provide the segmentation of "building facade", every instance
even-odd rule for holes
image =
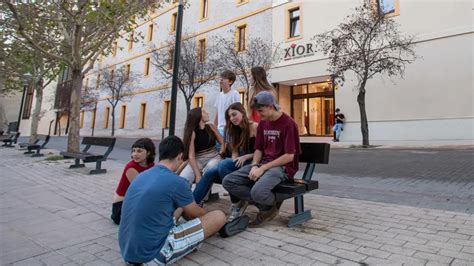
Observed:
[[[436,140],[473,139],[473,44],[472,11],[470,1],[437,1],[373,0],[390,8],[388,19],[393,19],[400,24],[402,34],[416,35],[415,53],[420,57],[406,68],[404,77],[391,78],[376,76],[366,84],[366,106],[371,140]],[[321,54],[310,52],[313,36],[335,28],[361,1],[296,1],[279,1],[272,7],[272,17],[273,41],[284,43],[283,47],[288,50],[283,59],[271,72],[272,80],[279,89],[279,99],[285,111],[291,114],[299,126],[300,134],[312,136],[330,136],[335,108],[340,108],[347,118],[341,140],[356,141],[361,140],[360,120],[355,77],[348,73],[347,80],[341,88],[335,87],[327,70],[327,59]],[[296,16],[297,23],[292,22]]]
[[[472,140],[474,120],[473,97],[473,48],[472,12],[470,0],[428,2],[404,0],[374,0],[374,4],[384,5],[389,16],[401,25],[401,33],[416,35],[415,51],[419,58],[406,68],[404,77],[389,78],[377,75],[367,83],[366,104],[371,140]],[[328,59],[322,55],[311,51],[313,36],[336,27],[362,0],[345,1],[303,0],[190,0],[184,12],[183,31],[187,36],[202,40],[211,40],[215,35],[236,40],[236,47],[252,37],[257,37],[279,44],[283,51],[280,60],[269,72],[270,79],[278,91],[278,99],[283,111],[291,115],[297,122],[301,136],[332,138],[335,108],[340,108],[347,118],[341,141],[361,141],[359,110],[355,78],[348,72],[344,85],[340,87],[334,86],[331,73],[326,70]],[[126,102],[119,103],[116,109],[116,136],[160,138],[169,125],[170,90],[171,80],[163,79],[150,62],[153,49],[166,49],[166,41],[175,34],[177,4],[170,4],[151,14],[151,19],[139,21],[132,34],[145,37],[141,42],[129,42],[129,34],[117,41],[115,52],[95,62],[94,67],[84,78],[84,86],[95,86],[103,69],[112,70],[124,66],[139,76],[131,96]],[[103,92],[95,108],[81,112],[81,135],[108,136],[111,131],[111,107],[106,99],[107,95]],[[214,102],[220,86],[216,83],[211,83],[199,90],[192,102],[193,106],[202,106],[214,117],[215,113]],[[186,117],[186,110],[182,93],[178,92],[176,131],[179,136],[182,132]],[[243,100],[245,91],[243,84],[236,83],[233,88],[242,92]],[[68,118],[60,114],[55,118],[65,124]],[[238,38],[234,33],[242,30],[246,33]]]

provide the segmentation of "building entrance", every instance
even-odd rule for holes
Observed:
[[[332,83],[328,82],[323,82],[321,83],[296,85],[291,87],[292,104],[291,109],[292,116],[296,123],[297,123],[300,135],[305,136],[332,136],[333,134],[332,128],[334,121],[334,92]]]

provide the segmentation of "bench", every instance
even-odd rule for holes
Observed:
[[[116,138],[104,137],[84,137],[82,141],[82,145],[87,145],[81,152],[61,152],[60,154],[67,158],[75,158],[75,164],[71,165],[70,168],[78,168],[85,167],[85,163],[96,162],[96,166],[95,170],[91,170],[89,174],[97,174],[106,173],[106,169],[101,169],[101,163],[106,160],[108,156],[112,151],[116,142]],[[107,147],[107,150],[102,154],[89,152],[89,150],[92,146]],[[84,164],[80,164],[80,160],[82,160]]]
[[[2,139],[2,141],[5,143],[1,146],[6,147],[13,147],[13,144],[16,144],[19,136],[20,136],[20,132],[12,131],[11,131],[7,137]]]
[[[291,227],[312,219],[311,210],[304,210],[304,203],[303,196],[304,194],[313,190],[318,189],[319,185],[318,181],[312,179],[313,173],[317,164],[328,164],[329,161],[330,143],[301,143],[301,150],[302,152],[299,157],[299,161],[306,164],[305,170],[301,179],[296,179],[288,180],[276,186],[273,190],[276,197],[276,201],[283,201],[287,199],[294,198],[294,205],[295,213],[289,217],[288,227]]]
[[[23,154],[34,154],[32,157],[39,157],[44,155],[40,153],[40,150],[44,148],[49,141],[50,137],[49,135],[44,135],[38,134],[34,142],[32,143],[21,143],[19,144],[20,148],[25,148],[28,150]],[[37,150],[36,151],[35,155],[33,151],[33,150]],[[40,144],[39,143],[40,141],[44,141]]]

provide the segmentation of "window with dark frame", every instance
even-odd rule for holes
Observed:
[[[125,128],[125,124],[126,112],[126,105],[122,105],[121,108],[120,117],[120,121],[119,128],[121,129]]]
[[[245,91],[239,91],[240,99],[240,103],[244,105],[245,107]]]
[[[169,128],[170,126],[170,107],[171,109],[170,102],[171,104],[170,100],[165,100],[164,103],[163,115],[162,120],[162,128]]]
[[[31,113],[33,98],[34,91],[33,87],[28,87],[25,102],[23,109],[22,119],[29,119],[31,115]]]
[[[174,49],[170,49],[168,55],[167,69],[170,70],[173,68],[173,61],[174,53]]]
[[[90,128],[92,129],[95,128],[95,124],[96,116],[97,109],[95,109],[97,108],[93,109],[92,114],[91,124]]]
[[[206,39],[201,39],[200,41],[199,39],[198,52],[198,62],[203,62],[205,61],[206,53]]]
[[[171,19],[171,25],[170,30],[171,32],[175,32],[176,28],[177,18],[177,13],[173,13]]]
[[[125,74],[125,80],[128,80],[130,77],[131,65],[129,64],[126,65]]]
[[[132,50],[133,48],[134,38],[134,34],[132,31],[129,36],[128,45],[128,50]]]
[[[242,25],[237,28],[237,47],[237,51],[242,51],[246,50],[246,25]]]
[[[110,107],[106,107],[104,111],[104,115],[103,128],[106,129],[109,127],[109,121],[110,111]]]
[[[147,76],[149,75],[150,65],[150,57],[146,57],[148,58],[145,58],[145,64],[144,75]]]
[[[289,38],[292,38],[300,36],[300,11],[299,6],[298,8],[290,10],[289,11],[289,18],[290,27]]]
[[[147,41],[149,42],[152,41],[153,37],[153,31],[154,25],[152,24],[151,23],[148,27]]]
[[[145,127],[146,110],[146,103],[142,103],[140,106],[140,110],[139,125],[139,129],[144,129]]]
[[[201,8],[200,19],[204,19],[208,17],[208,0],[201,0]]]
[[[84,119],[85,111],[81,111],[80,114],[80,128],[82,129],[84,125]]]
[[[203,108],[204,104],[204,97],[202,96],[196,96],[194,99],[194,103],[195,107],[198,107]]]

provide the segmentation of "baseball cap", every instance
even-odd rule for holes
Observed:
[[[280,108],[280,107],[276,102],[275,96],[270,92],[268,91],[262,91],[257,94],[251,104],[251,108],[255,109],[259,108],[263,106],[272,106],[277,110],[281,109]]]

